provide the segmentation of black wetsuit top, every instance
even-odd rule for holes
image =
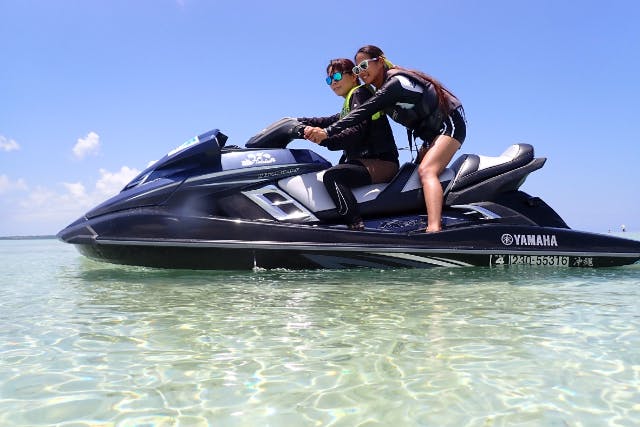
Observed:
[[[349,126],[344,127],[322,142],[321,145],[333,151],[344,150],[339,163],[357,159],[379,159],[398,163],[398,153],[392,130],[387,118],[384,114],[379,114],[377,119],[373,120],[372,117],[379,109]],[[304,125],[324,128],[340,121],[341,113],[326,117],[303,117],[297,119]],[[349,106],[352,111],[362,105],[365,101],[373,96],[372,91],[365,86],[359,86],[352,94],[349,101]]]
[[[407,72],[392,69],[386,72],[384,82],[374,95],[357,108],[353,108],[344,118],[324,128],[330,138],[365,120],[377,111],[383,111],[395,121],[413,131],[415,135],[426,141],[430,141],[438,132],[445,116],[438,107],[438,98],[434,87],[431,83],[418,78]],[[451,94],[448,109],[452,110],[461,106],[460,102]]]

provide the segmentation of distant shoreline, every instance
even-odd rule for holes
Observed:
[[[0,236],[0,240],[23,240],[42,239],[56,239],[56,235],[34,235],[32,236]]]

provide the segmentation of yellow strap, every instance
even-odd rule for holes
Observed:
[[[348,93],[345,99],[341,113],[340,117],[342,118],[348,114],[350,110],[350,100],[354,91],[359,88],[363,86],[367,86],[368,90],[374,90],[370,86],[366,85],[359,85],[352,88]],[[378,120],[384,114],[381,110],[372,115],[371,118],[373,120]]]

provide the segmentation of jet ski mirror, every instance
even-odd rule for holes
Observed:
[[[302,139],[303,137],[304,125],[294,118],[286,117],[275,122],[264,129],[254,136],[249,139],[245,145],[248,148],[285,148],[293,139]]]

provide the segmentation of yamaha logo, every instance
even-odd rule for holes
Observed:
[[[501,238],[502,243],[507,246],[508,246],[512,245],[514,240],[511,234],[503,234]]]
[[[557,239],[555,235],[538,235],[530,234],[526,235],[522,234],[513,234],[513,235],[504,233],[501,237],[501,240],[504,245],[509,246],[514,244],[518,246],[558,246]]]

